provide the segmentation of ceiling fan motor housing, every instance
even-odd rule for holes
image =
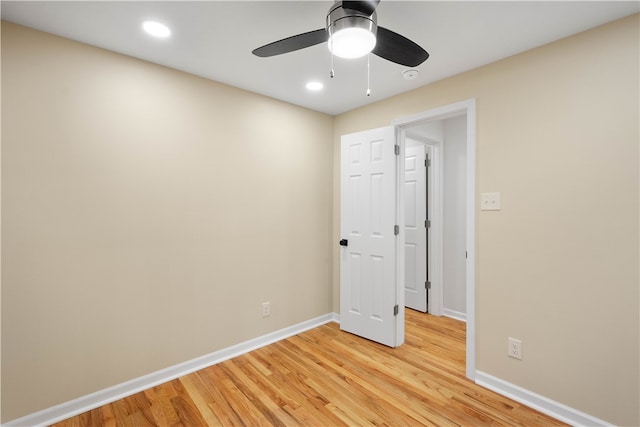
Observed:
[[[341,30],[351,28],[360,28],[368,31],[376,37],[377,31],[377,18],[375,10],[370,16],[360,11],[343,7],[343,2],[337,1],[328,12],[326,22],[326,28],[329,35],[330,36]]]

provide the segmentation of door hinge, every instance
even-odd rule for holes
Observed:
[[[394,307],[394,316],[397,316],[399,312],[399,306],[396,304]]]
[[[426,281],[425,284],[425,289],[431,289],[431,283],[430,281]]]
[[[399,225],[394,225],[394,235],[397,235],[395,236],[399,235]]]
[[[428,158],[426,158],[425,161],[425,167],[430,167],[431,165],[431,160]]]
[[[399,155],[400,153],[400,146],[398,145],[394,145],[394,151],[395,155]]]
[[[425,220],[425,228],[430,228],[431,226],[431,221],[429,220]]]

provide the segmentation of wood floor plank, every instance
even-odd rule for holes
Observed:
[[[299,373],[293,374],[287,369],[281,366],[280,358],[272,358],[270,365],[272,368],[272,374],[262,379],[268,383],[270,388],[275,389],[280,391],[280,399],[284,402],[286,407],[291,409],[298,417],[308,420],[304,425],[337,426],[344,424],[340,420],[328,407],[329,401],[305,382],[306,377]],[[273,357],[271,353],[264,357]],[[309,421],[309,417],[312,417],[313,421]]]
[[[407,404],[401,408],[403,411],[417,422],[426,423],[436,423],[440,425],[454,425],[455,423],[435,413],[429,413],[415,410],[414,407],[426,408],[444,404],[444,399],[437,402],[431,399],[425,392],[424,388],[416,388],[408,387],[407,383],[400,380],[391,375],[378,371],[371,375],[374,369],[364,361],[359,361],[351,357],[348,362],[356,362],[347,364],[340,368],[336,364],[328,365],[331,369],[336,370],[342,375],[351,375],[354,382],[359,384],[365,389],[385,390],[386,399],[390,402],[406,402]],[[325,360],[329,360],[333,356],[328,353],[324,355]],[[413,401],[417,401],[418,405],[408,405]]]
[[[192,400],[198,410],[201,414],[207,425],[221,425],[222,423],[218,417],[215,414],[209,405],[214,399],[202,382],[201,378],[196,374],[191,374],[179,379],[188,395]]]
[[[201,370],[196,373],[201,379],[206,388],[213,398],[213,399],[208,405],[213,412],[220,420],[222,424],[220,425],[231,425],[235,426],[244,424],[236,412],[231,406],[221,391],[219,385],[218,387],[219,378],[216,374],[218,370],[216,365],[209,368]]]
[[[157,425],[170,426],[178,426],[182,424],[172,404],[170,399],[176,395],[174,390],[170,383],[166,383],[147,390],[143,392],[150,403],[151,407],[151,412]],[[117,419],[116,420],[116,426],[119,426]]]
[[[230,379],[231,378],[235,385],[247,398],[264,417],[269,421],[269,425],[280,426],[290,425],[292,420],[290,415],[283,411],[281,409],[277,402],[273,400],[260,388],[258,384],[250,380],[248,376],[236,365],[235,361],[232,360],[227,363],[222,364],[221,367]]]
[[[276,417],[283,425],[288,426],[305,425],[313,421],[313,417],[305,407],[296,401],[286,399],[280,384],[267,383],[261,380],[259,373],[252,364],[242,358],[231,361],[233,362],[230,366],[234,375],[248,386],[247,392],[254,396],[254,401],[259,400],[264,407]]]
[[[357,363],[340,363],[340,359],[352,361],[348,358],[337,359],[334,353],[319,353],[306,345],[303,338],[295,337],[290,341],[296,344],[309,360],[314,361],[321,371],[316,372],[314,376],[318,376],[329,372],[344,379],[350,391],[358,390],[361,395],[368,396],[372,388],[385,391],[376,396],[374,410],[379,411],[383,414],[385,421],[389,421],[394,425],[403,425],[409,423],[426,422],[431,421],[409,408],[399,409],[390,402],[406,400],[409,396],[407,388],[394,386],[394,378],[384,378],[378,375],[370,375],[370,367]]]
[[[523,405],[476,385],[465,377],[465,323],[456,320],[405,310],[405,344],[397,348],[390,348],[341,331],[338,324],[330,323],[131,396],[58,423],[55,427],[236,426],[471,426],[531,426],[552,427],[564,424]]]
[[[98,413],[99,415],[95,420],[100,420],[95,423],[98,425],[102,425],[106,427],[116,427],[116,422],[115,417],[112,410],[111,405],[106,405],[102,407],[97,408],[92,411]]]
[[[225,400],[233,411],[239,418],[242,424],[247,426],[260,425],[270,425],[268,417],[259,410],[250,399],[237,387],[232,378],[230,378],[223,368],[228,361],[213,367],[212,372],[217,380],[216,384]]]
[[[207,424],[204,418],[198,410],[192,400],[185,395],[180,395],[171,399],[171,402],[183,425],[188,426],[206,426]]]

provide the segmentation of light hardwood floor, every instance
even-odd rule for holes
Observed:
[[[367,425],[408,426],[426,425],[431,426],[557,426],[565,424],[474,384],[465,378],[465,326],[463,322],[406,310],[406,332],[405,345],[392,349],[340,331],[337,324],[331,323],[112,403],[57,424],[56,426],[270,426],[363,426]]]

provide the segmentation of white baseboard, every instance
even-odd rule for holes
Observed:
[[[46,409],[11,421],[3,425],[4,427],[43,426],[49,425],[69,418],[169,381],[273,343],[308,330],[336,320],[339,316],[335,312],[324,315],[241,343],[140,377]]]
[[[447,317],[448,317],[465,322],[467,321],[467,317],[465,313],[460,312],[445,308],[443,308],[443,312],[442,314]]]
[[[244,342],[140,377],[55,406],[5,423],[2,427],[46,426],[110,403],[163,383],[246,353],[330,322],[340,323],[339,313],[329,313],[324,315]],[[476,371],[475,380],[477,384],[482,386],[569,424],[576,426],[593,426],[612,427],[613,425],[597,418],[500,379],[484,372]],[[449,314],[445,308],[444,315],[462,320],[459,316]]]
[[[614,425],[607,422],[580,411],[523,388],[505,381],[501,379],[480,371],[476,371],[475,381],[477,384],[539,411],[559,420],[574,426],[588,426],[611,427]]]

